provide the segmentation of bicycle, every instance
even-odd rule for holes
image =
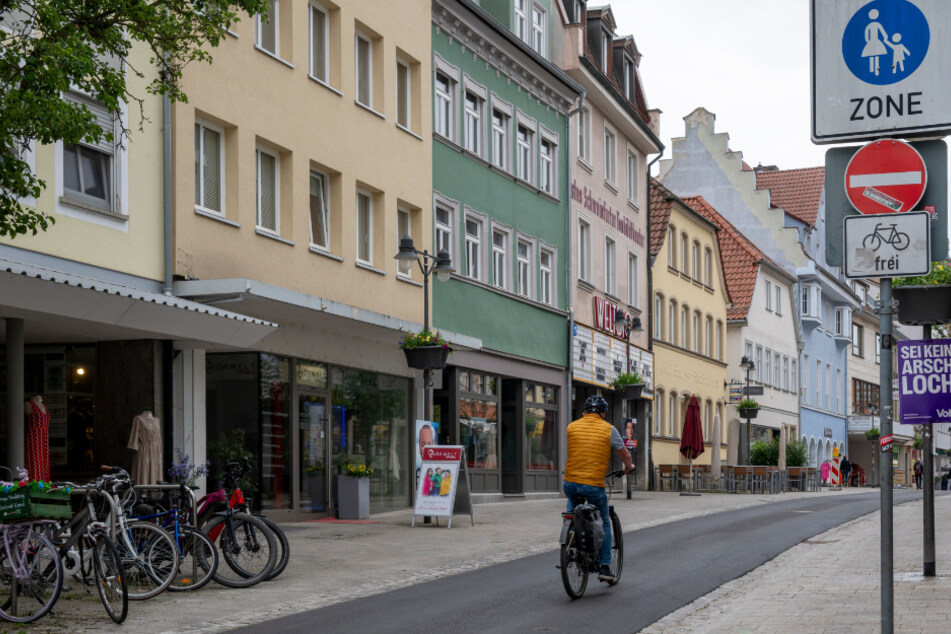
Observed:
[[[572,600],[581,598],[586,590],[589,575],[599,573],[599,552],[583,550],[578,546],[574,525],[574,512],[562,512],[563,522],[560,540],[560,567],[563,584],[567,594]],[[607,582],[610,587],[619,583],[623,566],[623,537],[620,521],[613,504],[609,504],[609,509],[612,532],[611,560],[610,569],[614,580]],[[613,480],[624,475],[623,469],[606,474],[606,478]],[[612,489],[609,483],[607,490],[610,499]]]
[[[226,565],[219,565],[213,578],[222,585],[238,588],[250,587],[266,579],[273,570],[277,559],[277,539],[262,520],[244,511],[245,499],[237,483],[249,466],[246,458],[244,470],[237,462],[227,462],[225,482],[234,487],[230,496],[222,489],[199,500],[198,526],[217,547],[219,557]]]
[[[881,247],[883,243],[893,246],[896,250],[902,251],[908,247],[910,243],[910,239],[908,234],[897,230],[897,223],[893,223],[886,225],[883,223],[876,223],[874,230],[863,239],[863,248],[876,251]]]

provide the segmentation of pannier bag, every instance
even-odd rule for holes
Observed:
[[[604,537],[604,530],[598,506],[586,503],[575,506],[573,514],[573,526],[578,550],[594,553],[598,552]]]

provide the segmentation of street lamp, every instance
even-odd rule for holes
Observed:
[[[435,273],[438,280],[442,282],[448,281],[454,270],[451,263],[451,257],[447,250],[441,248],[434,257],[427,250],[419,251],[415,248],[413,239],[407,234],[401,239],[398,253],[393,257],[401,263],[417,262],[423,277],[424,299],[424,332],[428,332],[430,328],[429,317],[429,277],[431,273]],[[429,421],[431,417],[430,409],[431,405],[430,391],[431,387],[431,369],[424,369],[424,418]]]
[[[625,311],[615,310],[615,316],[614,325],[616,330],[623,330],[626,342],[626,372],[630,373],[631,369],[630,352],[630,337],[632,332],[638,332],[643,331],[642,323],[640,317],[636,315],[630,316]],[[632,499],[632,479],[628,477],[626,480],[626,499]],[[623,421],[629,416],[627,399],[623,399]]]
[[[740,460],[741,464],[750,465],[750,448],[751,420],[748,415],[741,435],[746,437],[740,439],[740,447],[743,451],[742,459]],[[755,367],[755,363],[748,357],[744,355],[741,360],[740,367],[746,374],[746,392],[744,397],[748,398],[750,394],[750,376]]]

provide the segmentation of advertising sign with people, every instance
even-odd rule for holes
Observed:
[[[449,527],[453,513],[468,510],[472,517],[472,511],[469,485],[464,456],[464,446],[440,446],[430,445],[421,447],[421,463],[415,501],[413,525],[415,525],[415,516],[449,517]]]

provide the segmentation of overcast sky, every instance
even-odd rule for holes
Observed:
[[[684,135],[684,117],[699,105],[716,114],[716,131],[729,133],[731,150],[741,151],[747,164],[777,165],[782,169],[823,166],[826,147],[813,145],[810,139],[810,55],[809,2],[805,0],[615,0],[610,3],[618,25],[618,35],[632,35],[643,56],[640,69],[649,107],[662,109],[660,138],[665,145],[665,158],[670,156],[670,138]]]

